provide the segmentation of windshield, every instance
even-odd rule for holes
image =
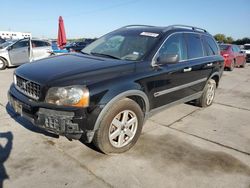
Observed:
[[[246,50],[250,50],[250,45],[244,45],[244,49]]]
[[[229,47],[229,45],[219,45],[220,50],[222,51],[226,51]]]
[[[119,59],[123,60],[138,61],[142,59],[152,48],[157,40],[158,40],[158,35],[160,35],[156,33],[142,32],[137,32],[130,30],[132,31],[109,33],[111,34],[106,35],[95,41],[86,47],[82,50],[82,53],[90,54],[96,56],[104,56],[110,58]]]
[[[16,41],[8,41],[6,42],[5,42],[1,44],[0,45],[0,49],[6,48],[7,47],[14,43]]]

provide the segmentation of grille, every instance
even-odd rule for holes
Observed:
[[[249,58],[250,58],[250,54],[247,54],[246,57]]]
[[[18,90],[19,90],[26,95],[32,98],[37,100],[38,98],[39,100],[40,92],[40,85],[31,81],[27,80],[16,75],[15,82],[15,84]]]

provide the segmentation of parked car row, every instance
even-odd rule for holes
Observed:
[[[224,58],[225,64],[224,62],[224,67],[229,70],[231,71],[235,68],[233,67],[245,67],[246,63],[246,53],[240,50],[239,46],[231,44],[221,44],[219,45],[221,53],[221,54]]]
[[[30,62],[44,58],[50,56],[52,50],[51,45],[48,41],[33,39],[22,39],[20,40],[14,40],[5,42],[0,45],[0,70],[2,70],[6,68],[7,67],[18,66],[28,62]]]
[[[68,45],[66,45],[66,49],[70,52],[79,52],[88,45],[95,41],[97,39],[85,39],[84,41],[80,41],[71,43]]]

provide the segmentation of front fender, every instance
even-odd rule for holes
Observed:
[[[124,98],[131,96],[137,96],[141,97],[144,101],[146,110],[146,114],[148,112],[150,107],[149,105],[149,101],[147,95],[141,90],[130,88],[132,89],[124,91],[124,89],[118,93],[118,91],[112,91],[112,93],[107,93],[107,95],[103,97],[103,101],[105,103],[103,106],[103,107],[98,116],[94,126],[94,131],[98,129],[101,121],[106,111],[113,105],[118,101]],[[104,101],[109,101],[107,102]]]

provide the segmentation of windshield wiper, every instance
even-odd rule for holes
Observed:
[[[91,52],[91,54],[97,56],[101,56],[108,57],[114,59],[119,59],[120,61],[120,58],[107,54],[99,53],[95,52]]]

